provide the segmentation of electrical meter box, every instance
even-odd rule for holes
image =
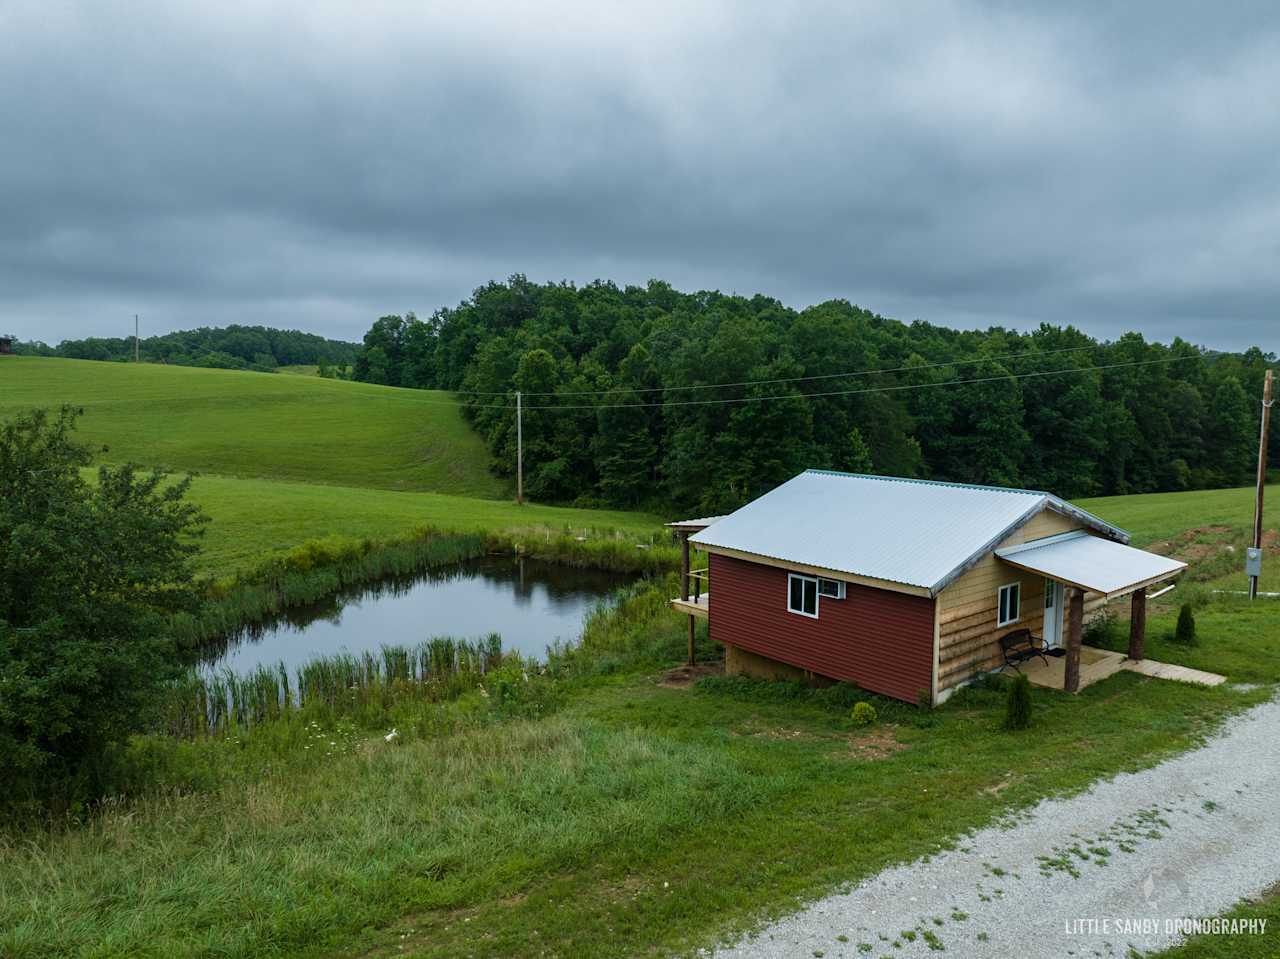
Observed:
[[[1247,576],[1256,577],[1261,575],[1262,548],[1247,547],[1245,557],[1245,572]]]

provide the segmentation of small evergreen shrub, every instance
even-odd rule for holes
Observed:
[[[854,725],[862,727],[872,725],[877,721],[878,717],[875,707],[868,702],[863,701],[855,704],[851,711],[851,719]]]
[[[1032,705],[1030,685],[1029,681],[1025,675],[1019,674],[1009,686],[1006,701],[1006,708],[1003,726],[1006,730],[1022,730],[1028,728],[1031,724]]]
[[[1182,645],[1190,646],[1196,644],[1196,627],[1194,617],[1190,603],[1184,603],[1180,609],[1174,635],[1174,641]]]

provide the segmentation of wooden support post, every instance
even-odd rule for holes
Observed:
[[[681,531],[680,535],[681,539],[682,549],[681,598],[686,601],[689,597],[690,557],[689,535],[689,531]]]
[[[1143,587],[1133,592],[1131,602],[1131,616],[1129,646],[1127,655],[1130,660],[1139,661],[1145,658],[1145,635],[1147,604],[1147,589]]]
[[[1071,693],[1077,692],[1079,688],[1080,659],[1083,629],[1084,591],[1073,587],[1070,591],[1068,607],[1068,629],[1066,653],[1064,668],[1064,690]]]
[[[690,558],[689,531],[681,531],[682,553],[681,598],[685,600],[689,599],[689,587],[691,563]],[[688,665],[692,666],[695,662],[694,640],[695,630],[694,617],[691,613],[688,617]]]

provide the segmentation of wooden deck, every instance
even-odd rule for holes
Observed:
[[[704,592],[696,599],[692,597],[687,599],[674,598],[669,602],[675,611],[702,618],[709,618],[709,604],[710,592]]]
[[[1225,676],[1178,665],[1144,659],[1137,661],[1126,660],[1121,668],[1155,678],[1166,679],[1208,686],[1215,686],[1227,681]]]

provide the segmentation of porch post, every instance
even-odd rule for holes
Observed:
[[[1147,589],[1143,587],[1132,592],[1130,634],[1128,652],[1128,659],[1138,661],[1144,658]]]
[[[690,560],[689,531],[680,531],[682,550],[681,600],[688,600],[689,594]]]
[[[682,556],[681,595],[683,600],[689,600],[690,562],[690,553],[689,538],[690,532],[681,530]],[[690,666],[695,665],[694,637],[695,631],[694,616],[690,613],[687,617],[687,661]]]
[[[1064,671],[1064,690],[1071,693],[1078,692],[1080,678],[1079,673],[1083,626],[1084,598],[1084,591],[1073,586],[1070,590],[1068,609],[1068,630]]]

